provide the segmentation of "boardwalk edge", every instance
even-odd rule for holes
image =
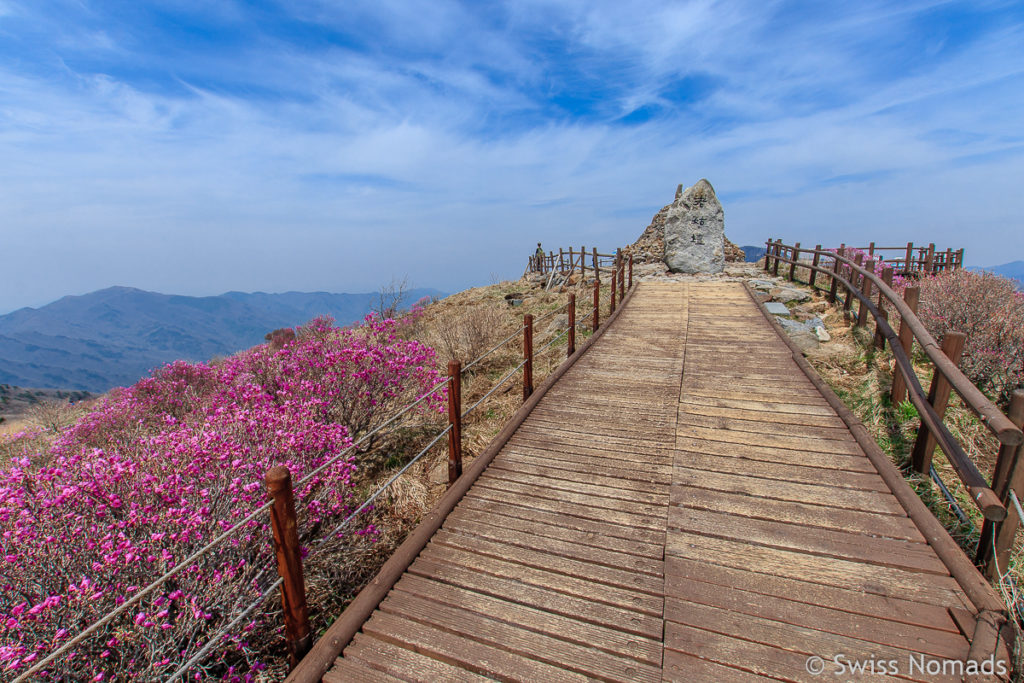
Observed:
[[[446,518],[548,391],[591,347],[612,325],[631,300],[638,285],[634,285],[602,326],[564,362],[549,375],[516,412],[483,452],[479,455],[385,563],[377,574],[359,593],[286,679],[285,683],[318,683],[351,640],[442,525]]]
[[[790,338],[757,297],[747,282],[743,288],[775,332],[791,351],[795,362],[847,426],[884,481],[978,611],[968,659],[978,661],[997,652],[1001,629],[1007,619],[1007,609],[994,590],[938,520],[904,480],[901,473],[881,449],[863,424],[831,389],[803,356],[803,352]],[[1013,643],[1005,643],[1012,649]]]

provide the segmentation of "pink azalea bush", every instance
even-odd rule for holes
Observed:
[[[433,349],[402,337],[403,322],[368,317],[362,325],[340,330],[328,319],[315,319],[279,351],[263,345],[214,364],[177,362],[163,367],[131,387],[112,392],[99,408],[56,438],[49,448],[20,448],[7,442],[11,459],[0,475],[0,634],[0,669],[7,678],[25,670],[267,501],[263,476],[273,465],[287,465],[295,482],[343,452],[360,433],[387,418],[394,407],[427,392],[439,382]],[[254,520],[47,669],[48,680],[121,680],[167,676],[277,579],[268,518],[264,513]],[[354,454],[339,458],[294,491],[304,544],[331,529],[357,504],[352,492],[359,462]],[[279,613],[255,610],[188,675],[249,681],[264,665],[267,642],[278,646]],[[424,410],[439,410],[445,399],[443,388],[423,404]],[[372,539],[365,526],[352,528],[360,538]],[[33,434],[18,442],[38,446]]]
[[[931,334],[938,340],[949,331],[958,331],[968,335],[961,367],[964,373],[983,391],[1005,406],[1013,390],[1024,387],[1024,293],[1018,290],[1012,280],[992,273],[980,273],[961,269],[922,279],[919,316]]]

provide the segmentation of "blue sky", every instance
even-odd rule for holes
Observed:
[[[757,244],[771,236],[811,243],[936,241],[940,246],[965,247],[969,264],[994,265],[1024,257],[1024,10],[1022,2],[609,2],[289,1],[285,2],[0,0],[0,312],[117,284],[174,293],[211,294],[231,290],[368,291],[406,274],[415,285],[452,290],[518,276],[534,243],[610,247],[633,241],[680,184],[708,177],[724,203],[727,235],[739,244]]]

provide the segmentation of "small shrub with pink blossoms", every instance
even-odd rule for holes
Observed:
[[[359,434],[385,420],[397,406],[421,396],[440,382],[433,349],[402,336],[403,322],[368,318],[362,325],[340,330],[327,319],[315,319],[279,351],[263,345],[214,364],[177,362],[164,367],[133,386],[112,392],[99,408],[56,437],[48,447],[31,433],[4,442],[11,459],[0,475],[0,670],[6,679],[23,672],[265,502],[264,474],[274,465],[287,465],[295,482],[343,452]],[[212,638],[277,579],[268,518],[262,514],[47,669],[46,680],[162,680]],[[366,519],[336,538],[324,538],[356,504],[352,488],[361,475],[359,454],[339,458],[295,490],[303,544],[317,543],[317,554],[360,552],[377,535]],[[253,611],[189,673],[189,679],[252,680],[268,662],[282,659],[279,612],[272,597],[263,608]],[[446,399],[442,388],[421,407],[436,414]]]
[[[1024,387],[1024,293],[1018,290],[1012,280],[992,273],[970,271],[961,269],[922,279],[919,316],[932,335],[938,340],[949,331],[958,331],[968,335],[961,368],[976,386],[1003,405],[1007,404],[1013,390]]]

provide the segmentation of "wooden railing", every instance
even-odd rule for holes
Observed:
[[[881,247],[872,242],[866,247],[849,247],[867,253],[869,257],[892,267],[895,274],[905,277],[917,277],[963,268],[964,248],[956,249],[937,250],[934,242],[922,247],[909,241],[905,246]],[[882,252],[893,252],[896,256],[890,257]]]
[[[268,500],[200,549],[135,593],[115,609],[105,614],[15,678],[15,683],[27,682],[60,658],[68,655],[76,645],[101,634],[104,627],[176,576],[228,541],[240,530],[248,528],[253,520],[268,515],[272,534],[267,540],[274,548],[278,578],[267,586],[238,616],[220,630],[191,658],[181,664],[167,680],[179,680],[201,663],[206,655],[225,638],[244,627],[243,619],[267,602],[274,593],[280,592],[284,640],[291,669],[303,658],[313,645],[299,534],[299,518],[294,491],[332,463],[353,454],[367,440],[384,429],[399,427],[401,418],[443,387],[448,388],[448,423],[424,447],[337,525],[330,536],[338,533],[367,509],[406,471],[446,437],[448,448],[448,488],[463,478],[462,421],[522,370],[524,405],[534,393],[534,363],[536,356],[567,336],[566,359],[552,374],[559,372],[577,355],[576,330],[590,319],[589,327],[596,336],[601,326],[602,312],[607,325],[629,289],[633,286],[632,261],[619,258],[612,263],[608,305],[602,311],[600,278],[594,280],[592,310],[578,319],[576,293],[569,293],[565,304],[535,319],[531,314],[524,315],[522,325],[504,340],[465,365],[454,359],[448,363],[448,376],[416,400],[400,408],[385,421],[313,471],[294,483],[288,467],[274,467],[266,473],[265,482]],[[468,409],[462,409],[462,378],[465,373],[488,356],[518,339],[522,340],[524,358]],[[566,329],[556,333],[538,349],[534,348],[534,325],[564,311],[568,314]],[[337,630],[333,625],[328,633],[333,634]],[[404,553],[402,545],[395,554]]]
[[[462,473],[461,454],[461,422],[484,398],[463,412],[460,405],[461,373],[479,361],[473,361],[460,371],[456,361],[449,365],[449,425],[443,433],[449,434],[449,489],[437,505],[392,555],[371,583],[363,589],[320,638],[297,668],[292,671],[285,683],[317,683],[440,527],[446,518],[546,392],[608,327],[634,287],[630,259],[619,258],[611,267],[608,305],[601,304],[602,283],[597,279],[593,284],[592,310],[584,317],[576,319],[576,294],[569,293],[566,305],[534,320],[532,315],[525,315],[523,325],[514,337],[522,333],[524,356],[523,363],[495,385],[485,397],[494,391],[522,366],[524,370],[523,403],[517,412],[481,454]],[[532,376],[534,356],[533,331],[537,322],[564,309],[568,309],[569,321],[566,330],[556,335],[537,351],[541,352],[565,334],[569,335],[565,360],[551,372],[542,386],[534,390]],[[575,344],[576,328],[588,318],[593,333],[587,342],[578,349]]]
[[[546,274],[554,272],[560,274],[571,274],[578,271],[584,276],[589,268],[592,272],[597,273],[599,278],[601,270],[607,270],[616,266],[622,259],[622,249],[617,249],[615,254],[602,254],[594,247],[589,253],[584,245],[578,251],[571,247],[567,249],[559,248],[558,252],[551,251],[546,254],[538,252],[530,256],[528,260],[527,272]]]
[[[1000,567],[1004,571],[1021,518],[1011,501],[1024,496],[1024,466],[1021,462],[1024,438],[1021,428],[1024,417],[1024,391],[1014,392],[1008,417],[957,368],[966,339],[961,333],[948,333],[939,344],[916,315],[920,289],[915,286],[907,286],[902,297],[891,287],[894,270],[886,261],[881,276],[875,275],[876,262],[869,256],[865,262],[863,249],[848,259],[849,248],[841,247],[837,250],[807,249],[768,240],[764,270],[778,275],[781,262],[790,265],[785,276],[795,282],[798,268],[808,270],[807,285],[826,290],[820,280],[828,279],[828,298],[833,304],[841,301],[844,312],[855,320],[856,327],[865,327],[869,313],[875,320],[875,344],[881,347],[888,341],[898,372],[893,372],[892,401],[899,404],[907,396],[917,410],[921,420],[911,458],[911,467],[926,476],[934,471],[931,464],[935,446],[940,447],[985,520],[974,562],[991,578]],[[952,391],[956,391],[966,406],[975,413],[1000,444],[998,458],[992,473],[990,485],[942,420]],[[914,370],[910,355],[915,340],[935,367],[930,390],[925,392]],[[900,322],[898,334],[889,324],[886,303],[899,313]],[[854,300],[859,301],[859,309],[855,314],[851,308]]]

